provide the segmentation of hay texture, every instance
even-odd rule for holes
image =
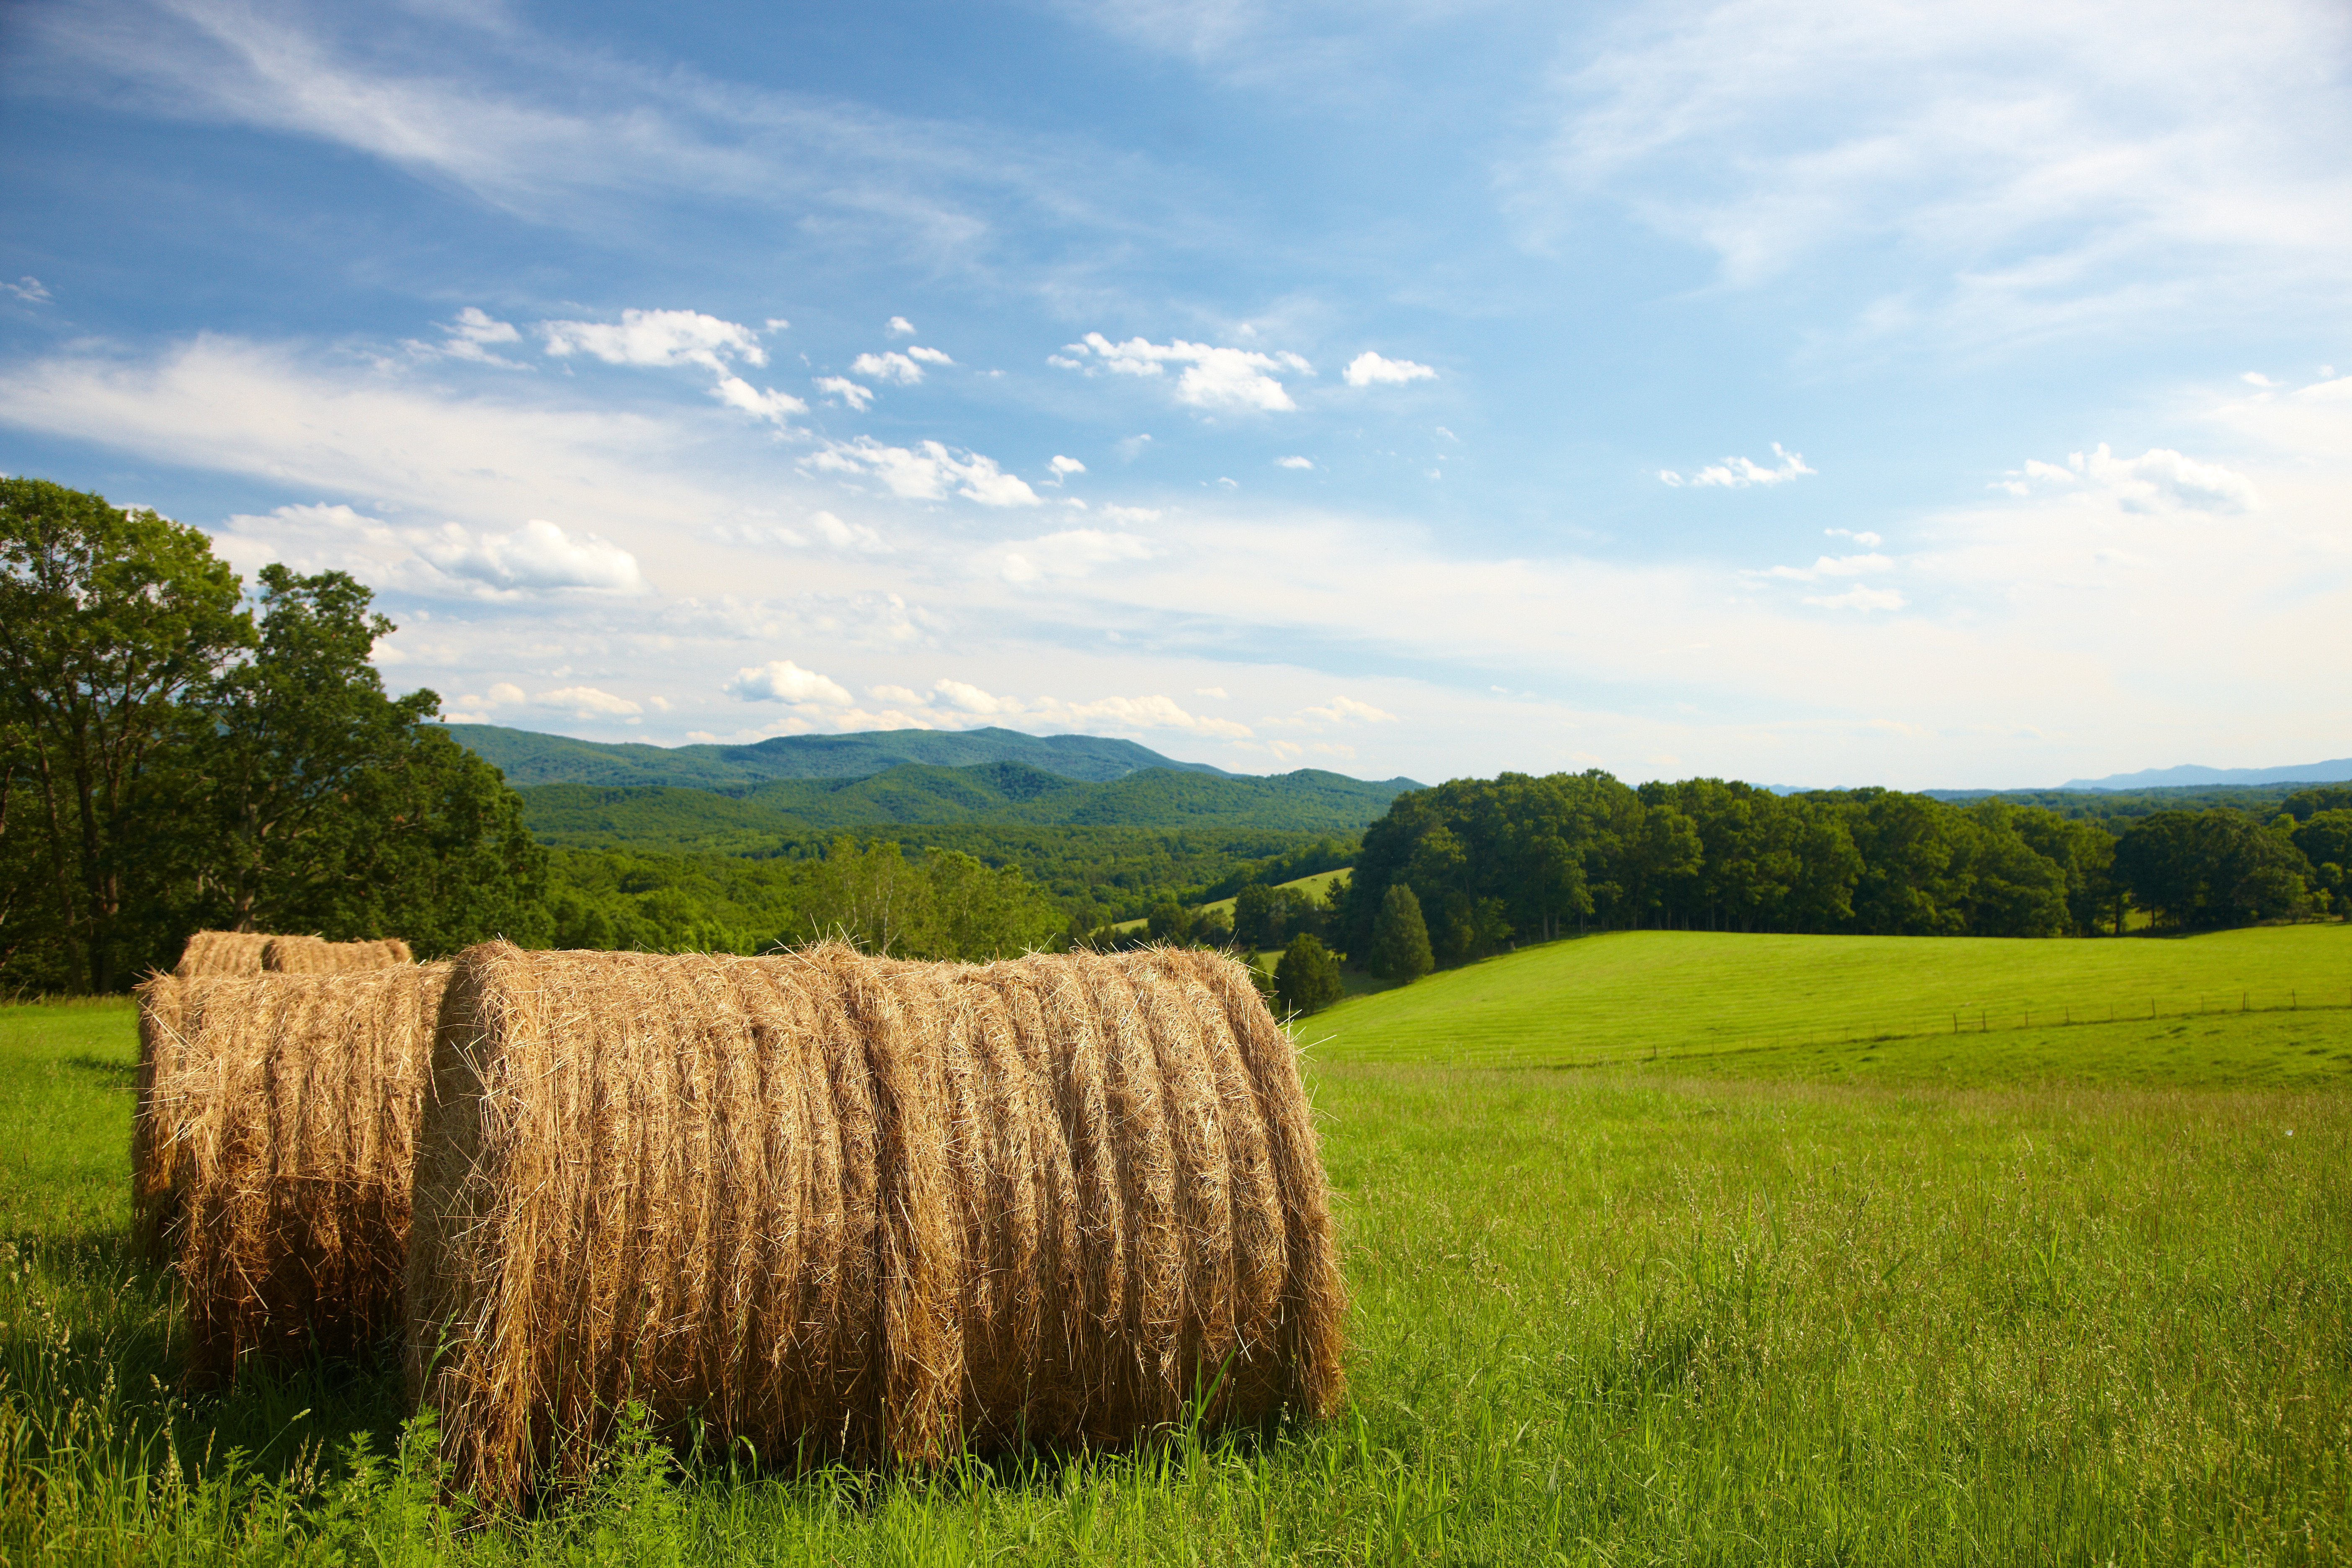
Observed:
[[[131,1140],[133,1247],[140,1256],[152,1264],[165,1259],[165,1238],[175,1211],[169,1152],[169,1129],[155,1092],[157,1079],[175,1071],[182,1036],[182,997],[186,984],[175,975],[153,974],[135,988],[139,1054],[134,1080],[135,1101]]]
[[[401,938],[333,943],[314,936],[274,936],[268,939],[262,958],[262,968],[269,973],[315,974],[356,972],[412,963],[410,947]]]
[[[323,975],[267,975],[178,983],[176,1026],[168,1029],[162,988],[142,998],[142,1032],[156,1036],[134,1127],[134,1198],[142,1203],[149,1244],[170,1258],[183,1279],[187,1306],[190,1373],[200,1381],[226,1376],[242,1358],[345,1354],[399,1331],[415,1131],[436,1014],[450,965],[441,963]]]
[[[274,938],[265,933],[206,931],[194,933],[188,938],[174,972],[181,980],[262,973],[264,950]]]
[[[562,1478],[625,1399],[772,1460],[929,1461],[1015,1442],[1117,1444],[1185,1415],[1202,1395],[1207,1420],[1330,1411],[1339,1395],[1343,1299],[1326,1182],[1294,1049],[1236,963],[1175,949],[1031,957],[985,965],[895,963],[834,944],[767,959],[531,952],[491,942],[462,955],[446,995],[419,1139],[408,1289],[410,1389],[437,1413],[457,1486],[487,1502],[513,1503],[541,1479]]]

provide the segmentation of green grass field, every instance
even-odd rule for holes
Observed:
[[[1350,874],[1351,868],[1341,868],[1316,873],[1275,885],[1278,889],[1297,889],[1319,900],[1334,882],[1343,880]],[[1211,911],[1221,911],[1230,919],[1235,905],[1235,898],[1228,898],[1199,905],[1196,913],[1205,914]],[[1123,931],[1139,929],[1149,923],[1145,918],[1118,923],[1114,929]]]
[[[0,1549],[5,1562],[700,1562],[870,1563],[2295,1563],[2352,1561],[2352,1104],[2338,1067],[2296,1077],[2299,1058],[2352,1051],[2352,1011],[2250,1012],[1738,1050],[1723,994],[1735,979],[1757,1006],[1785,992],[1828,1016],[1874,1019],[1994,983],[2033,1007],[2113,975],[2170,996],[2343,967],[2345,932],[2309,927],[2171,942],[1911,943],[1647,934],[1559,944],[1349,1003],[1310,1020],[1311,1079],[1339,1207],[1351,1294],[1349,1400],[1338,1419],[1286,1431],[1154,1441],[1138,1453],[929,1475],[765,1477],[625,1439],[593,1486],[548,1500],[531,1520],[482,1524],[436,1501],[431,1433],[404,1428],[390,1363],[250,1380],[226,1395],[184,1395],[174,1384],[173,1290],[123,1253],[131,1016],[121,1004],[0,1009]],[[1604,1003],[1620,1015],[1619,1039],[1587,1016]]]

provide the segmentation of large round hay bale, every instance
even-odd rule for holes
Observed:
[[[135,1250],[149,1262],[162,1262],[174,1208],[170,1151],[170,1131],[155,1088],[159,1076],[168,1076],[175,1068],[181,1038],[184,983],[176,975],[154,974],[136,987],[139,1056],[134,1079],[134,1115],[131,1136],[132,1202],[132,1238]]]
[[[399,1328],[417,1116],[447,963],[319,975],[268,974],[181,984],[177,1035],[152,1054],[152,1084],[140,1110],[145,1133],[134,1132],[134,1194],[148,1192],[158,1245],[169,1251],[185,1288],[192,1374],[205,1380],[227,1374],[245,1355],[343,1354],[386,1337]]]
[[[318,974],[362,971],[412,963],[412,952],[404,941],[394,938],[334,943],[315,936],[274,936],[268,939],[262,959],[262,968],[270,973]]]
[[[513,1502],[539,1478],[563,1475],[625,1399],[772,1458],[936,1461],[967,1443],[1119,1443],[1178,1419],[1203,1394],[1208,1420],[1329,1411],[1339,1394],[1342,1295],[1324,1173],[1293,1046],[1230,959],[1178,950],[1034,957],[986,965],[894,963],[833,944],[769,959],[531,952],[493,942],[462,955],[446,991],[420,1131],[408,1285],[411,1391],[437,1412],[458,1486],[490,1502]]]
[[[264,966],[264,951],[273,938],[266,933],[236,931],[203,931],[189,936],[173,973],[183,979],[262,973]]]

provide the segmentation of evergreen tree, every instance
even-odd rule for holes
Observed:
[[[1288,1011],[1302,1015],[1314,1013],[1340,1000],[1345,994],[1337,958],[1313,934],[1302,933],[1293,939],[1276,967],[1275,983],[1277,999]]]
[[[1435,966],[1429,936],[1419,901],[1410,886],[1402,881],[1391,884],[1373,923],[1370,972],[1382,977],[1408,983],[1430,972]]]

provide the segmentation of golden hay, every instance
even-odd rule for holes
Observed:
[[[274,939],[266,933],[207,931],[195,932],[188,938],[174,972],[181,980],[224,975],[261,973],[265,947]]]
[[[383,1338],[399,1324],[415,1129],[435,1020],[450,966],[445,963],[327,975],[264,975],[181,984],[178,1028],[169,1049],[156,1048],[134,1138],[134,1197],[144,1196],[157,1239],[170,1250],[187,1293],[191,1373],[201,1379],[226,1375],[244,1355],[341,1354]],[[163,1022],[161,988],[142,1016]]]
[[[413,960],[409,946],[400,938],[333,943],[315,936],[278,936],[269,938],[262,957],[262,968],[272,973],[314,974],[355,972],[411,963]]]
[[[986,965],[894,963],[833,945],[763,959],[525,952],[500,942],[463,954],[446,994],[420,1131],[408,1281],[410,1390],[438,1414],[457,1485],[486,1502],[513,1503],[541,1476],[564,1476],[624,1399],[771,1458],[939,1460],[964,1444],[1118,1443],[1182,1417],[1202,1394],[1209,1420],[1330,1411],[1339,1395],[1342,1298],[1326,1182],[1294,1049],[1235,963],[1177,950],[1035,957]]]
[[[163,1261],[166,1237],[174,1211],[168,1132],[154,1089],[158,1076],[167,1076],[175,1068],[182,1031],[182,1005],[185,984],[176,976],[158,973],[136,986],[139,1056],[134,1082],[135,1098],[131,1143],[132,1191],[132,1241],[138,1254],[152,1264]]]

